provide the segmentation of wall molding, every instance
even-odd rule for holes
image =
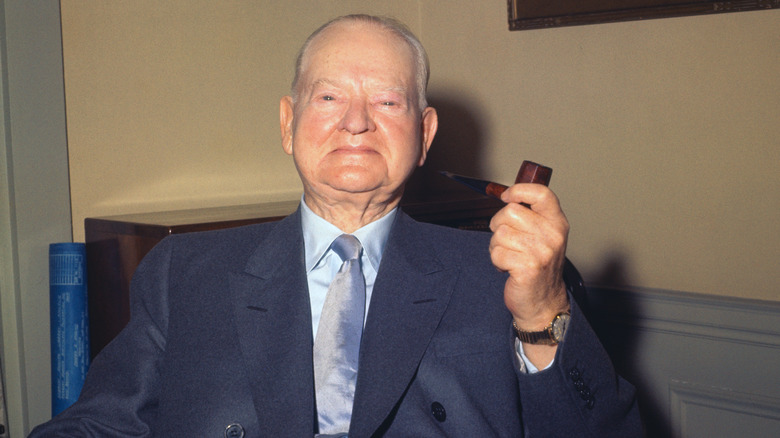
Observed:
[[[589,287],[589,301],[590,313],[599,320],[649,331],[740,343],[780,349],[780,302],[768,301],[645,288],[622,289],[598,287]]]
[[[696,383],[672,380],[669,385],[672,425],[675,436],[684,437],[694,435],[701,428],[695,418],[691,418],[691,412],[693,407],[714,410],[721,418],[728,419],[730,415],[736,414],[776,423],[776,427],[780,427],[780,398],[740,392],[725,388],[704,386]],[[749,431],[745,431],[747,436],[756,437]]]
[[[641,410],[650,437],[733,436],[729,429],[744,430],[749,437],[774,436],[780,424],[780,370],[777,366],[780,346],[780,302],[756,300],[713,295],[642,288],[589,287],[586,313],[619,372],[637,387]]]

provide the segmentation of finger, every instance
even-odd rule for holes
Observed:
[[[565,249],[563,239],[558,237],[550,238],[536,234],[519,231],[502,226],[494,234],[490,243],[490,252],[492,261],[501,270],[526,274],[546,269],[551,264],[555,264],[560,255]]]
[[[520,251],[525,251],[529,248],[540,244],[544,240],[546,232],[540,230],[546,230],[546,225],[531,213],[519,212],[513,212],[512,207],[508,207],[507,210],[500,215],[496,215],[491,222],[491,227],[493,234],[491,241],[491,247],[502,247],[509,250]],[[524,207],[516,206],[517,210]]]
[[[563,212],[559,210],[550,216],[546,216],[518,204],[510,203],[495,214],[490,223],[490,230],[497,234],[503,228],[507,228],[500,234],[510,236],[519,233],[518,237],[523,237],[527,240],[531,238],[535,241],[552,239],[551,245],[560,245],[561,237],[565,240],[569,230],[569,224]]]
[[[501,200],[507,203],[524,204],[536,212],[545,216],[554,216],[562,214],[559,200],[555,193],[546,186],[539,184],[522,183],[513,185],[503,192],[501,196]]]
[[[551,220],[517,204],[508,204],[494,216],[489,226],[493,232],[489,247],[492,261],[496,267],[511,274],[522,275],[534,274],[547,269],[550,264],[555,265],[562,263],[563,256],[565,252],[568,233],[568,223],[562,214],[559,220]]]

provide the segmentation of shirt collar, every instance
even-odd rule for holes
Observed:
[[[310,272],[316,266],[326,253],[334,239],[344,233],[335,226],[316,214],[307,206],[302,196],[301,201],[301,214],[305,253],[306,273]],[[397,207],[381,218],[364,226],[352,233],[361,243],[364,252],[375,271],[378,271],[384,249],[398,209]]]

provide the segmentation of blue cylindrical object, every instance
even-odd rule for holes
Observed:
[[[56,243],[49,246],[50,312],[51,332],[52,392],[52,416],[57,415],[76,401],[83,385],[89,363],[88,314],[86,274],[86,249],[84,243]]]

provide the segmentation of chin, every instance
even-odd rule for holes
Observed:
[[[371,193],[376,191],[379,189],[375,186],[358,185],[344,184],[336,185],[330,186],[334,189],[340,192],[352,194],[356,195],[361,194]]]
[[[376,173],[367,171],[366,169],[350,169],[338,172],[329,179],[328,185],[337,189],[357,193],[369,191],[379,188],[384,180],[384,178],[377,178]]]
[[[385,196],[388,198],[392,198],[393,190],[390,189],[382,184],[382,181],[349,181],[339,180],[326,185],[331,189],[338,193],[347,194],[350,196],[369,195],[372,197],[381,196]]]

